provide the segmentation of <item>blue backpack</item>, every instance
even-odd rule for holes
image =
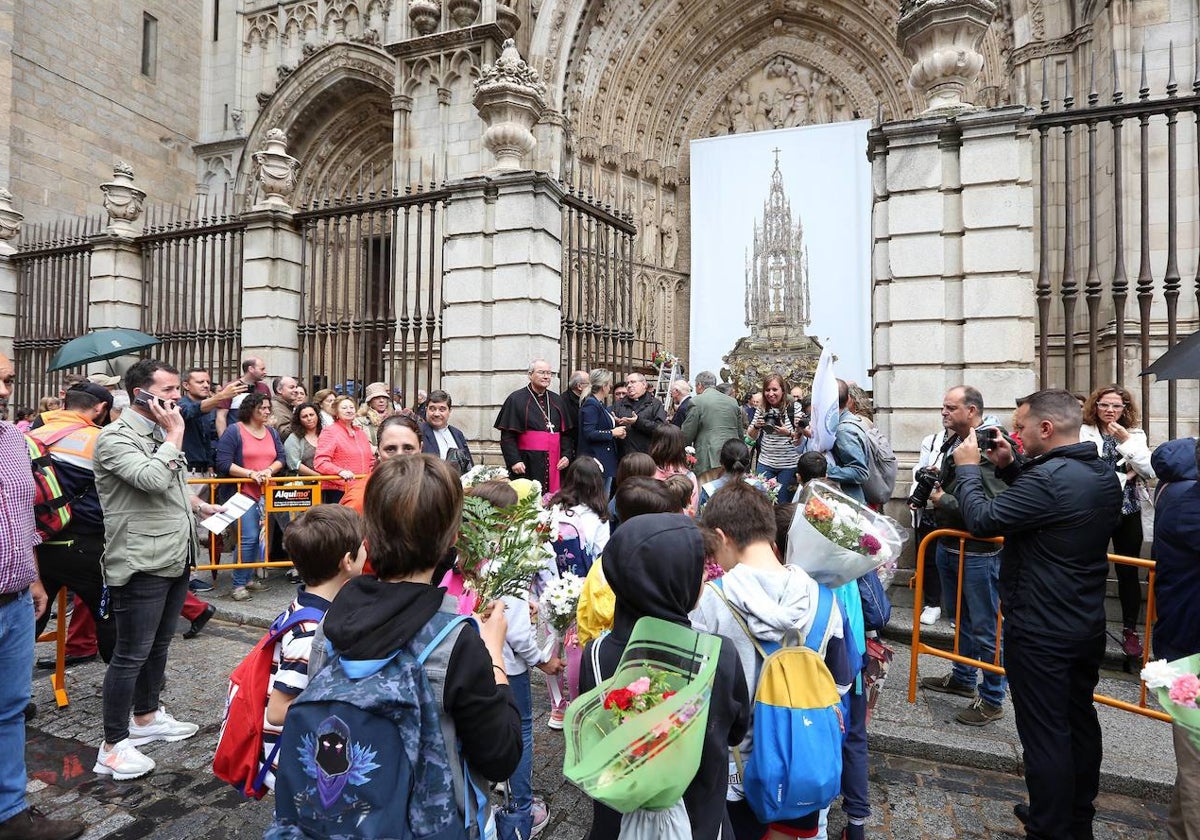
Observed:
[[[474,786],[464,765],[468,803],[466,818],[460,817],[454,787],[455,768],[445,746],[438,701],[423,666],[429,656],[471,617],[438,613],[409,643],[384,660],[357,661],[344,659],[336,652],[289,709],[280,740],[274,823],[267,829],[263,840],[352,837],[367,840],[406,840],[416,838],[455,840],[485,836],[486,797]]]
[[[744,763],[739,749],[733,750],[735,764],[743,786],[744,798],[760,822],[767,823],[798,818],[829,806],[841,789],[843,732],[838,712],[842,699],[820,652],[824,639],[829,635],[834,595],[828,587],[820,585],[816,615],[806,639],[800,644],[798,638],[786,639],[787,645],[761,641],[752,635],[743,618],[727,600],[720,586],[714,586],[763,660],[754,697],[753,722],[753,749]]]
[[[560,574],[570,572],[581,578],[585,578],[594,562],[594,557],[587,551],[577,528],[568,522],[564,522],[559,525],[559,538],[551,544],[555,553],[557,566]]]

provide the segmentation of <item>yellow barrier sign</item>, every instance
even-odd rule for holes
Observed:
[[[274,513],[303,511],[321,503],[321,490],[319,482],[294,482],[285,484],[269,486],[267,490],[266,507],[267,512]]]

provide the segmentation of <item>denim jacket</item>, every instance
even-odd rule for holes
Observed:
[[[100,433],[95,447],[94,466],[96,486],[104,516],[106,546],[103,561],[104,579],[109,586],[123,586],[137,572],[172,578],[184,574],[190,560],[199,554],[187,480],[187,463],[183,452],[171,443],[155,441],[154,433],[157,427],[130,409]]]

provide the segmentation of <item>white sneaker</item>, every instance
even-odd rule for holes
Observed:
[[[156,713],[156,718],[148,725],[138,725],[131,719],[129,726],[129,742],[135,747],[157,741],[175,742],[187,739],[195,735],[199,728],[197,724],[178,721],[160,707]]]
[[[941,608],[937,606],[927,606],[923,608],[920,617],[920,623],[923,625],[932,625],[937,623],[941,616]]]
[[[153,760],[139,751],[129,737],[113,745],[112,750],[106,751],[102,742],[93,771],[98,774],[111,776],[116,780],[127,780],[139,778],[153,771],[157,765]]]

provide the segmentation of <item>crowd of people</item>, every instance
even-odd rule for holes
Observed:
[[[65,586],[77,596],[76,616],[91,615],[94,652],[106,662],[102,726],[94,772],[122,781],[143,777],[157,766],[142,746],[194,737],[198,725],[175,719],[162,705],[165,665],[181,612],[196,635],[215,612],[191,593],[213,589],[215,576],[189,571],[204,562],[203,539],[224,541],[212,551],[249,564],[271,554],[275,525],[299,589],[278,622],[262,728],[263,785],[276,791],[270,838],[299,838],[320,812],[330,835],[363,836],[387,820],[501,827],[501,836],[533,837],[549,822],[549,808],[532,790],[536,739],[533,725],[531,668],[554,678],[567,666],[557,650],[539,645],[537,593],[569,565],[584,577],[574,628],[582,651],[573,680],[581,693],[611,678],[639,620],[648,617],[718,635],[721,644],[699,764],[682,797],[693,838],[824,837],[827,808],[780,820],[765,819],[747,802],[731,765],[755,749],[751,707],[768,647],[810,634],[842,700],[841,796],[846,840],[865,838],[868,819],[865,651],[874,627],[855,580],[835,589],[827,627],[815,627],[823,588],[799,566],[789,535],[802,510],[793,500],[809,482],[821,479],[860,503],[872,471],[871,400],[858,386],[839,380],[837,429],[826,451],[815,450],[807,395],[774,373],[742,405],[707,371],[671,384],[666,406],[638,371],[618,382],[610,370],[575,371],[558,394],[549,362],[533,360],[526,385],[507,396],[494,422],[508,479],[462,484],[475,462],[466,433],[451,424],[452,397],[433,389],[410,410],[386,383],[367,384],[362,398],[323,389],[311,397],[293,376],[269,377],[262,359],[248,358],[239,378],[215,391],[207,371],[143,359],[117,378],[67,381],[56,407],[31,417],[29,431],[52,455],[74,515],[64,530],[46,538],[36,528],[27,447],[17,426],[1,421],[0,629],[9,641],[0,656],[0,838],[74,838],[87,826],[45,817],[25,804],[23,748],[34,635],[47,621],[47,594]],[[962,528],[977,539],[939,543],[930,580],[942,585],[921,620],[941,610],[960,627],[963,655],[1005,663],[1008,678],[956,664],[948,676],[924,678],[924,688],[971,699],[957,721],[981,727],[1001,718],[1007,691],[1025,752],[1029,804],[1016,809],[1030,838],[1091,836],[1102,738],[1092,699],[1104,648],[1108,543],[1134,556],[1140,551],[1144,479],[1158,475],[1181,505],[1196,483],[1200,444],[1190,461],[1169,444],[1153,465],[1131,394],[1113,385],[1080,400],[1063,391],[1041,391],[1020,401],[1008,430],[986,413],[979,390],[965,385],[948,390],[942,405],[943,429],[926,441],[909,502],[919,527]],[[515,509],[534,485],[546,494],[560,545],[524,595],[485,602],[473,594],[482,583],[455,547],[466,511]],[[1195,611],[1184,606],[1199,590],[1196,571],[1182,566],[1200,529],[1193,513],[1164,522],[1156,651],[1200,653]],[[359,729],[327,711],[340,702],[420,728],[419,760],[393,759],[429,795],[419,802],[372,800],[373,771],[394,758],[351,738]],[[296,517],[266,519],[262,486],[282,474],[327,477],[321,503]],[[228,476],[253,503],[240,519],[240,540],[207,534],[196,523],[223,510],[225,499],[188,480]],[[1119,579],[1126,653],[1141,655],[1137,570]],[[589,838],[619,836],[622,814],[596,800]],[[233,568],[229,597],[246,601],[267,584],[249,568]],[[1180,786],[1172,817],[1181,826],[1198,805]],[[1197,766],[1195,746],[1176,737],[1180,774]],[[12,390],[13,365],[0,355],[0,398]],[[567,699],[558,698],[546,724],[561,730]],[[402,718],[396,686],[417,702]],[[488,803],[495,782],[506,803],[494,811]],[[996,610],[1004,606],[1004,638],[996,640]]]

